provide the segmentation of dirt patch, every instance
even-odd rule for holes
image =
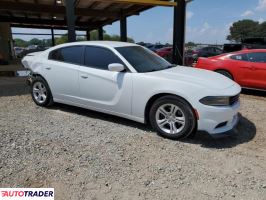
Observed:
[[[16,90],[14,84],[4,84],[0,81],[0,172],[0,187],[55,187],[56,199],[174,199],[266,199],[266,99],[264,94],[241,94],[241,115],[239,124],[229,137],[216,139],[199,132],[194,139],[179,141],[173,141],[161,138],[147,126],[124,119],[70,106],[58,104],[49,109],[37,107],[32,100],[20,78],[20,89]]]

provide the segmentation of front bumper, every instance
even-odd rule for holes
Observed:
[[[198,130],[207,132],[210,134],[221,134],[229,131],[233,129],[237,124],[239,120],[239,116],[238,112],[240,107],[240,103],[238,100],[238,102],[233,105],[234,106],[226,107],[205,106],[204,106],[199,110],[198,111],[200,116],[199,117],[198,126]]]

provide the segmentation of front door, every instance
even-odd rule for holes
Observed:
[[[108,65],[112,63],[119,63],[124,64],[112,51],[106,48],[94,46],[86,46],[84,55],[85,57],[84,62],[84,66],[80,67],[79,72],[80,98],[80,103],[89,107],[94,108],[98,110],[127,115],[131,115],[132,78],[131,73],[126,71],[122,72],[114,72],[108,70]]]

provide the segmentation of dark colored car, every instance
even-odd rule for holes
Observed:
[[[209,47],[204,47],[194,48],[192,51],[192,55],[194,59],[195,60],[196,60],[200,57],[209,57],[219,55],[223,53],[222,49],[219,48],[214,46],[207,46]]]
[[[223,49],[223,53],[227,53],[239,51],[243,49],[243,44],[224,44]]]
[[[225,53],[235,52],[238,51],[246,49],[266,49],[266,38],[246,38],[241,40],[241,43],[237,44],[224,44],[223,51]]]
[[[19,58],[22,58],[26,55],[30,53],[32,53],[46,50],[46,48],[42,46],[36,46],[36,48],[32,48],[27,50],[24,50],[16,56]]]

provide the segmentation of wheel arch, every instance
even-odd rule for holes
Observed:
[[[182,96],[171,93],[160,93],[156,94],[150,97],[146,104],[144,114],[144,121],[145,123],[149,123],[149,114],[151,107],[156,100],[164,96],[173,96],[181,99],[187,103],[191,108],[192,109],[196,119],[198,118],[197,115],[196,111],[195,110],[191,104],[183,97]]]
[[[214,70],[214,71],[218,73],[218,71],[224,71],[228,73],[232,76],[233,80],[235,80],[235,77],[231,71],[227,69],[223,68],[218,68]]]
[[[32,76],[33,78],[40,77],[45,80],[48,85],[48,82],[47,81],[41,74],[37,73],[33,73]]]
[[[45,78],[45,77],[38,73],[33,73],[32,75],[33,79],[39,77],[43,79],[46,83],[47,84],[52,95],[53,97],[53,92],[48,82]]]

